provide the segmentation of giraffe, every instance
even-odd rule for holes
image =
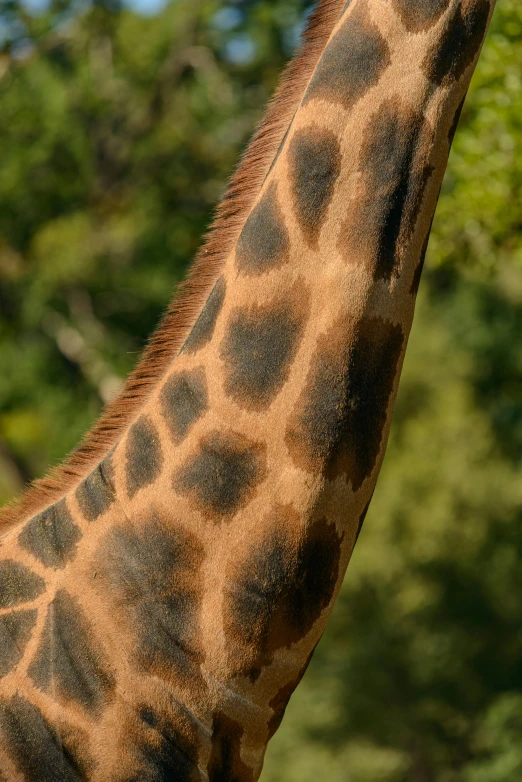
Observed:
[[[492,0],[322,0],[310,22],[302,50],[292,62],[236,174],[181,297],[176,298],[126,388],[71,459],[3,513],[0,564],[0,776],[2,780],[254,782],[261,774],[264,752],[324,630],[369,505],[383,457],[434,210],[463,101],[494,6]]]

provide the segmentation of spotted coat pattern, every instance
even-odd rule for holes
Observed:
[[[492,12],[493,0],[323,0],[337,20],[267,168],[264,183],[186,341],[113,450],[66,495],[4,533],[0,555],[0,779],[111,782],[256,782],[267,745],[322,633],[365,516],[383,456],[434,209],[462,102]]]

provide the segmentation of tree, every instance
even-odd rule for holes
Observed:
[[[213,0],[169,4],[159,16],[146,19],[127,11],[116,12],[99,3],[81,14],[69,3],[52,3],[44,14],[32,17],[19,3],[10,2],[0,16],[10,37],[6,41],[0,81],[0,147],[3,153],[0,186],[0,329],[3,371],[0,382],[0,499],[6,500],[29,479],[41,474],[73,447],[133,365],[198,246],[214,206],[273,89],[292,44],[292,31],[301,20],[300,0],[284,0],[275,7],[266,2],[225,6]]]

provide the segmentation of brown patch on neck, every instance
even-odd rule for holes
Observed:
[[[67,459],[45,477],[34,482],[26,493],[0,511],[0,531],[5,532],[8,527],[56,502],[82,481],[117,442],[124,431],[136,417],[144,402],[182,346],[201,311],[230,251],[237,239],[309,82],[319,58],[339,17],[344,0],[320,0],[304,34],[301,49],[288,65],[277,90],[270,102],[265,116],[246,151],[235,174],[231,178],[227,192],[216,212],[215,218],[185,282],[180,286],[160,324],[152,336],[138,365],[128,378],[121,393],[106,409],[102,416]]]
[[[263,669],[270,666],[278,649],[291,647],[309,634],[322,613],[331,603],[338,579],[343,536],[323,517],[303,526],[299,515],[291,505],[277,506],[270,509],[263,522],[261,531],[238,544],[232,552],[227,567],[223,607],[223,625],[228,647],[230,651],[228,659],[231,677],[241,674],[248,676],[251,682],[257,681]]]
[[[244,762],[241,757],[241,741],[245,731],[242,725],[222,712],[218,710],[213,716],[212,750],[207,769],[209,782],[254,782],[254,773]]]

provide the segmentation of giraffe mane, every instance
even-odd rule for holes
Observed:
[[[228,184],[226,193],[216,210],[214,218],[185,280],[179,287],[158,326],[152,334],[136,367],[128,376],[120,393],[107,406],[99,419],[62,463],[51,469],[43,478],[35,480],[22,495],[0,510],[0,532],[54,503],[79,484],[116,443],[123,432],[137,415],[145,400],[164,374],[165,368],[178,352],[201,311],[251,209],[300,101],[317,62],[338,17],[344,0],[319,0],[308,21],[298,53],[286,67],[274,96],[269,101],[265,115],[253,136]]]

